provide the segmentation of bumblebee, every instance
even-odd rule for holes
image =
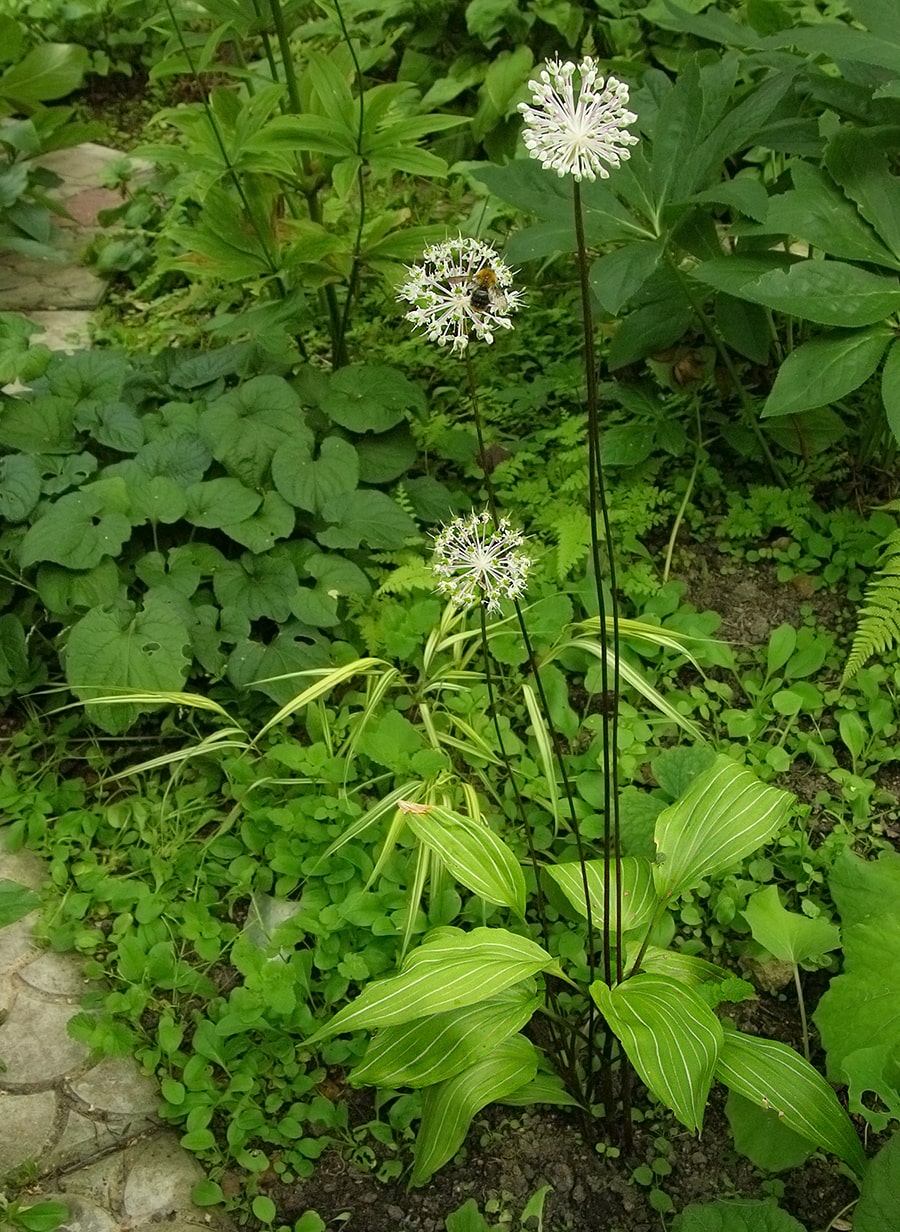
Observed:
[[[490,266],[485,266],[476,272],[472,279],[473,287],[470,299],[471,306],[477,310],[486,310],[491,306],[494,296],[499,293],[498,288],[498,283],[496,275]]]

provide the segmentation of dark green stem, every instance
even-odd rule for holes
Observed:
[[[599,616],[599,632],[601,648],[602,734],[604,769],[604,833],[605,857],[603,883],[605,905],[602,944],[605,980],[609,986],[613,983],[610,918],[611,880],[615,882],[615,923],[616,983],[622,980],[622,899],[617,745],[619,688],[619,621],[615,557],[601,459],[596,356],[588,258],[580,185],[574,180],[573,204],[582,310],[589,448],[589,494],[591,549]],[[608,667],[609,645],[606,620],[606,605],[602,577],[599,527],[602,523],[609,571],[613,666],[611,690]],[[610,861],[616,876],[610,876]]]

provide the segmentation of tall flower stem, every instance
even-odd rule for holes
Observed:
[[[517,620],[528,659],[529,669],[534,681],[544,719],[551,737],[554,757],[558,766],[570,814],[570,823],[575,842],[581,869],[586,913],[589,980],[592,984],[595,977],[596,965],[592,906],[586,866],[586,854],[574,802],[574,790],[569,778],[558,734],[553,723],[548,700],[520,601],[515,598],[514,603]],[[474,369],[470,353],[466,349],[465,358],[469,396],[476,433],[489,511],[496,526],[499,518],[493,482],[486,460],[484,433]],[[593,1078],[595,1049],[593,1000],[589,998],[588,1026],[587,1030],[588,1048],[586,1063],[587,1082],[586,1087],[589,1091]]]
[[[584,229],[583,206],[579,180],[573,180],[574,221],[581,295],[589,443],[589,493],[591,552],[600,621],[602,712],[602,735],[604,770],[604,834],[605,856],[603,883],[605,904],[610,902],[610,860],[615,874],[615,982],[622,981],[622,921],[621,837],[617,756],[620,644],[615,555],[601,458],[596,355],[587,248]],[[603,585],[600,540],[601,523],[609,571],[613,669],[610,689],[608,658],[610,649],[606,623],[606,603]],[[610,913],[607,909],[604,914],[602,944],[605,980],[610,986],[613,982]]]

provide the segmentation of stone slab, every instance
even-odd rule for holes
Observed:
[[[43,1091],[31,1094],[11,1094],[0,1092],[0,1178],[0,1190],[4,1177],[24,1164],[39,1161],[47,1145],[54,1137],[57,1118],[57,1097],[54,1091]]]
[[[62,1001],[49,1001],[20,988],[8,1017],[0,1028],[0,1055],[6,1066],[0,1077],[0,1090],[26,1089],[35,1090],[46,1089],[63,1077],[75,1074],[87,1061],[89,1053],[85,1045],[69,1036],[65,1027],[77,1008]]]
[[[80,998],[92,985],[84,977],[80,960],[70,955],[64,955],[46,950],[40,952],[17,971],[17,979],[33,991],[50,995],[58,995],[71,998]]]
[[[128,1150],[129,1169],[123,1196],[124,1213],[131,1222],[168,1220],[195,1210],[190,1197],[193,1186],[205,1176],[198,1161],[187,1153],[169,1133],[162,1133]]]
[[[105,1058],[69,1086],[73,1094],[91,1110],[146,1121],[154,1117],[160,1100],[158,1088],[154,1081],[141,1073],[132,1058]]]
[[[89,348],[91,340],[89,328],[92,312],[86,309],[41,310],[35,309],[28,312],[29,318],[41,331],[31,336],[31,345],[42,344],[53,350],[71,352]]]
[[[40,1201],[59,1201],[68,1207],[68,1218],[58,1227],[57,1232],[124,1232],[120,1221],[103,1208],[88,1200],[77,1195],[62,1193],[41,1194]]]

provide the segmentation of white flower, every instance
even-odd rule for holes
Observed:
[[[635,122],[638,117],[626,109],[629,99],[628,86],[613,77],[604,80],[595,61],[586,56],[577,67],[580,80],[579,97],[575,100],[573,82],[576,66],[573,62],[548,61],[539,81],[529,81],[533,105],[522,103],[518,108],[525,118],[523,141],[530,155],[540,160],[543,167],[556,171],[560,177],[570,174],[578,181],[609,177],[607,166],[615,168],[630,157],[629,147],[637,144],[638,138],[627,131],[627,125]]]
[[[475,239],[461,236],[426,249],[421,263],[408,268],[409,281],[400,288],[397,297],[416,306],[405,317],[426,332],[427,338],[443,346],[449,343],[454,351],[464,352],[472,336],[489,344],[493,342],[493,331],[497,328],[512,329],[510,314],[518,310],[522,297],[520,292],[509,290],[514,275],[491,246]]]
[[[525,592],[527,574],[531,563],[530,558],[518,550],[525,541],[522,533],[511,528],[507,519],[500,519],[492,531],[490,514],[485,511],[457,519],[445,526],[435,538],[433,570],[438,580],[438,588],[460,606],[468,606],[480,600],[489,612],[499,612],[501,598],[516,599]]]

